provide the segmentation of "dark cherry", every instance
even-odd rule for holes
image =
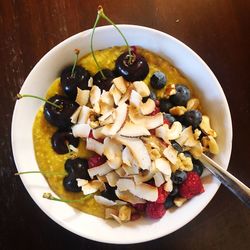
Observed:
[[[97,72],[93,77],[93,81],[94,85],[96,85],[102,90],[104,90],[109,91],[109,90],[112,85],[112,81],[115,77],[115,76],[114,72],[108,69],[102,69],[102,73],[103,73],[105,77],[104,79],[100,71]]]
[[[51,141],[52,147],[55,152],[59,154],[65,154],[69,152],[68,145],[73,145],[74,147],[78,147],[79,143],[79,138],[75,138],[70,130],[62,130],[58,129],[53,135],[51,139]]]
[[[131,82],[136,81],[144,80],[146,77],[149,71],[149,67],[147,62],[146,59],[142,56],[134,52],[132,52],[133,57],[131,61],[132,62],[128,62],[130,57],[128,52],[125,52],[119,56],[116,61],[115,68],[117,73],[125,78],[126,80]]]
[[[106,188],[107,189],[101,192],[101,196],[102,196],[110,200],[118,200],[118,198],[115,193],[116,187],[112,187],[110,186],[106,183],[105,182]]]
[[[56,107],[52,105],[47,102],[44,106],[44,114],[45,118],[50,124],[59,128],[67,128],[71,126],[71,121],[70,117],[75,111],[78,107],[78,104],[65,97],[66,96],[56,95],[48,99],[51,102],[60,106],[60,108]]]
[[[64,187],[67,191],[74,192],[79,192],[81,191],[81,187],[78,187],[76,179],[79,178],[84,179],[91,180],[87,170],[88,170],[88,163],[86,159],[80,158],[77,158],[73,159],[68,159],[65,163],[65,169],[68,174],[65,178],[64,176],[63,183]]]
[[[76,65],[73,73],[72,75],[72,71],[73,65],[67,67],[62,71],[61,76],[61,82],[62,88],[64,92],[70,99],[75,100],[77,93],[77,87],[83,90],[85,89],[89,89],[88,86],[88,81],[91,75],[90,74],[87,70],[80,66]]]

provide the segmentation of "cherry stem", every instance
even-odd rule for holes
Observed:
[[[43,198],[49,199],[50,200],[64,202],[69,203],[78,202],[82,202],[92,197],[92,194],[87,195],[79,199],[71,200],[66,199],[62,199],[54,197],[51,193],[44,193],[43,196]]]
[[[17,94],[17,98],[20,99],[24,98],[25,97],[29,97],[41,100],[57,108],[61,109],[62,107],[62,105],[58,105],[52,102],[47,100],[44,98],[28,94]]]
[[[35,174],[37,173],[42,174],[46,176],[55,176],[53,175],[58,176],[65,176],[65,174],[63,173],[59,173],[47,171],[26,171],[22,172],[18,172],[14,174],[17,176],[17,175],[30,174]]]
[[[129,64],[133,63],[132,62],[133,56],[131,52],[131,48],[128,43],[125,37],[121,31],[115,23],[107,16],[105,14],[103,10],[102,6],[98,6],[98,15],[105,19],[107,21],[116,28],[116,29],[120,34],[124,40],[128,49],[129,57]]]
[[[75,57],[74,62],[71,73],[71,77],[73,77],[75,68],[78,60],[78,58],[80,51],[79,49],[75,49]]]
[[[96,58],[93,47],[93,40],[95,29],[100,19],[100,14],[98,13],[93,27],[91,37],[91,51],[92,55],[97,67],[101,74],[103,79],[107,79],[106,78],[103,72],[102,71],[100,66]]]

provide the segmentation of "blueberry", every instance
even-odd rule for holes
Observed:
[[[163,113],[163,116],[165,120],[166,118],[169,122],[171,126],[173,122],[174,123],[176,121],[175,117],[168,113]]]
[[[201,122],[202,120],[202,115],[200,111],[196,110],[188,110],[190,111],[186,111],[183,118],[185,119],[183,121],[184,125],[188,126],[192,126],[193,129],[197,128]]]
[[[156,95],[154,91],[150,91],[150,95],[142,98],[142,101],[143,103],[147,102],[147,101],[149,98],[153,100],[154,101],[158,100],[157,99]]]
[[[180,84],[176,84],[175,88],[176,90],[176,94],[170,96],[170,100],[174,105],[179,106],[186,106],[187,102],[190,98],[190,91],[188,87],[184,85]]]
[[[193,171],[195,172],[200,176],[202,175],[204,168],[204,166],[201,161],[194,159],[193,160]]]
[[[116,195],[115,193],[116,187],[112,187],[106,183],[105,182],[106,188],[107,189],[101,192],[101,196],[102,196],[110,200],[117,200],[119,199]]]
[[[179,189],[178,191],[178,186],[177,185],[173,185],[173,190],[171,191],[169,195],[173,197],[178,195]]]
[[[166,84],[167,80],[165,74],[162,72],[158,71],[156,72],[152,75],[152,76],[150,80],[150,85],[151,83],[152,88],[157,89],[162,89]]]
[[[160,100],[160,111],[163,112],[167,113],[169,112],[169,108],[170,109],[174,106],[170,100],[165,98],[161,99]]]
[[[79,192],[81,191],[81,187],[78,187],[76,179],[79,178],[84,179],[91,180],[87,170],[88,170],[88,162],[86,159],[80,158],[77,158],[73,159],[68,159],[65,163],[65,169],[68,174],[63,180],[63,185],[66,190],[72,192]]]
[[[174,184],[180,184],[184,182],[182,181],[185,181],[187,177],[187,175],[185,171],[177,170],[173,173],[172,172],[171,178]]]
[[[178,153],[182,153],[183,152],[183,148],[175,141],[171,141],[171,143],[174,149],[178,151]]]
[[[168,209],[174,206],[173,198],[170,196],[169,196],[164,203],[165,210],[166,209]]]

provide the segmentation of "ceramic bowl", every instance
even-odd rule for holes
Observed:
[[[76,234],[86,238],[101,242],[121,244],[137,243],[152,240],[166,235],[182,227],[198,215],[212,199],[218,189],[220,184],[216,179],[209,175],[203,180],[206,191],[187,202],[181,208],[167,211],[163,218],[159,220],[153,220],[145,218],[119,226],[116,222],[104,220],[78,211],[63,203],[50,201],[42,198],[42,193],[51,191],[43,175],[35,174],[33,175],[22,175],[21,180],[34,201],[50,218],[63,227]],[[118,25],[131,45],[138,45],[158,54],[168,60],[186,76],[190,79],[206,113],[211,118],[212,124],[218,134],[218,142],[221,152],[213,159],[227,169],[230,157],[232,141],[232,126],[229,108],[226,98],[218,81],[212,72],[203,60],[187,46],[170,35],[150,28],[132,25]],[[63,68],[72,62],[72,52],[76,47],[81,50],[80,56],[90,52],[90,41],[91,29],[70,37],[49,51],[36,65],[25,80],[20,92],[44,96],[51,83],[56,79]],[[13,115],[12,126],[12,145],[17,171],[38,170],[34,152],[32,137],[32,126],[38,108],[42,105],[40,101],[33,99],[25,99],[16,103]],[[104,26],[96,29],[94,40],[94,50],[103,49],[117,45],[118,46],[124,45],[124,41],[112,26]]]

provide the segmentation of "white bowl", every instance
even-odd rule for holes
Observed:
[[[78,211],[64,203],[49,201],[42,198],[42,194],[49,191],[49,186],[41,174],[20,176],[24,185],[35,202],[47,215],[57,223],[72,232],[83,237],[97,241],[111,243],[124,244],[144,242],[167,235],[185,225],[202,211],[216,193],[220,184],[215,178],[209,177],[205,182],[205,192],[189,201],[181,207],[172,212],[168,210],[162,219],[158,220],[142,219],[119,226],[114,222],[104,220]],[[139,45],[158,54],[167,59],[185,75],[191,80],[207,113],[211,118],[213,126],[219,134],[218,141],[221,152],[214,159],[226,169],[230,159],[232,140],[232,126],[229,108],[225,96],[221,87],[213,73],[200,57],[184,44],[171,36],[153,29],[132,25],[118,25],[131,45]],[[21,93],[26,93],[44,96],[49,86],[58,76],[62,69],[72,61],[72,51],[76,48],[81,49],[81,56],[90,52],[90,40],[91,30],[86,30],[67,39],[52,49],[39,61],[30,73],[22,86]],[[17,171],[38,170],[33,148],[32,133],[32,125],[38,108],[43,104],[39,101],[31,98],[16,102],[12,123],[12,145]],[[112,26],[104,26],[96,29],[94,40],[94,50],[102,49],[117,45],[124,45],[124,41]]]

